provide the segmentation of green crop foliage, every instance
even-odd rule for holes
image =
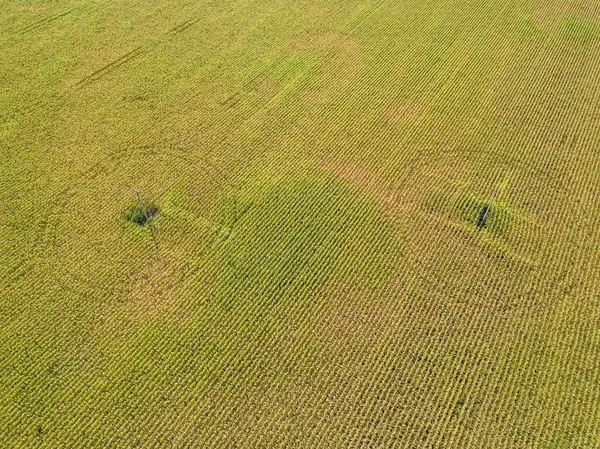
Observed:
[[[598,449],[600,445],[600,132],[600,9],[593,0],[317,0],[155,1],[6,0],[0,14],[0,448],[323,448]],[[147,213],[135,198],[140,191]]]
[[[597,23],[573,19],[569,19],[564,22],[563,27],[563,31],[565,35],[571,38],[583,41],[592,41],[597,40],[600,36],[600,25]]]
[[[284,56],[281,61],[277,61],[269,72],[269,77],[280,85],[287,86],[293,86],[297,89],[305,87],[309,87],[311,82],[315,81],[314,72],[318,72],[319,66],[317,62],[309,56],[301,54],[293,55]]]
[[[218,229],[226,234],[226,240],[218,250],[222,276],[217,295],[223,302],[251,300],[267,310],[279,298],[304,298],[315,300],[314,296],[330,284],[350,279],[359,284],[365,284],[374,288],[384,284],[391,274],[392,263],[402,251],[391,228],[373,201],[354,193],[346,187],[329,182],[308,179],[283,182],[267,188],[258,198],[251,200],[235,199],[226,203],[222,216],[231,226]],[[369,261],[365,265],[358,261]]]
[[[453,211],[463,220],[478,227],[487,229],[491,232],[498,234],[503,234],[510,218],[510,211],[502,205],[497,203],[490,203],[491,199],[486,201],[472,197],[466,197],[456,201],[453,206]],[[488,212],[486,217],[486,210]]]

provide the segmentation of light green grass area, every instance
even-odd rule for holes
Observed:
[[[600,444],[600,63],[600,8],[582,0],[316,0],[158,1],[5,0],[0,13],[0,448],[290,448],[597,449]],[[495,196],[485,226],[479,220]]]

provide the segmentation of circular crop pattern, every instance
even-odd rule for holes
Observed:
[[[54,247],[56,266],[53,272],[57,280],[67,289],[90,293],[100,298],[126,298],[133,282],[153,264],[147,258],[160,258],[166,254],[180,254],[185,247],[200,244],[202,232],[216,203],[216,197],[204,195],[203,186],[210,185],[218,191],[228,183],[216,169],[200,160],[188,160],[185,151],[175,148],[159,149],[143,148],[119,158],[74,182],[73,188],[62,195],[51,215],[56,218],[50,230],[53,234]],[[198,239],[190,240],[188,235],[197,235]],[[143,207],[136,194],[139,189]],[[160,250],[161,242],[165,242],[164,251]],[[180,249],[173,252],[172,245]],[[165,232],[173,227],[174,231]],[[153,276],[148,272],[144,276]]]

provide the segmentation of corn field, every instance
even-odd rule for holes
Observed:
[[[247,448],[596,449],[600,448],[600,3],[594,0],[132,0],[2,0],[0,19],[0,448]]]

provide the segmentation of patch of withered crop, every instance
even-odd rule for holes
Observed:
[[[343,179],[357,185],[370,191],[375,191],[380,185],[381,181],[377,179],[376,175],[369,170],[353,163],[340,163],[337,161],[328,161],[324,163],[325,168],[330,172]]]
[[[371,170],[354,163],[334,161],[332,160],[322,162],[323,167],[329,172],[368,193],[379,202],[389,215],[392,215],[398,206],[398,202],[400,197],[399,192],[394,185],[386,181]]]
[[[386,118],[389,123],[394,124],[398,124],[410,122],[422,119],[426,112],[425,108],[421,105],[404,102],[399,101],[389,106],[386,112]]]
[[[349,36],[338,33],[330,33],[316,34],[294,38],[286,44],[286,51],[305,53],[315,58],[321,62],[322,71],[319,86],[305,92],[304,99],[311,102],[320,102],[346,90],[359,81],[365,70],[365,63],[361,48],[355,40]]]
[[[326,52],[332,50],[332,49],[337,50],[346,55],[359,56],[361,53],[360,47],[354,39],[346,35],[333,32],[316,34],[301,37],[293,39],[290,43],[290,47],[298,49],[306,49]]]
[[[99,322],[98,339],[107,343],[125,332],[133,326],[142,325],[152,320],[178,320],[180,311],[180,298],[177,287],[178,283],[178,275],[182,257],[178,258],[173,254],[159,256],[155,258],[149,257],[147,265],[134,278],[126,295],[107,305]]]
[[[181,296],[178,287],[180,279],[179,275],[182,264],[186,259],[183,253],[174,251],[161,253],[149,257],[146,265],[132,280],[127,296],[121,299],[106,309],[100,331],[101,338],[110,335],[116,335],[124,331],[133,324],[142,324],[152,320],[176,320],[180,318],[181,307]]]
[[[127,303],[130,314],[134,321],[144,321],[155,318],[163,318],[171,316],[176,312],[178,304],[175,292],[177,278],[178,258],[174,255],[169,255],[158,258],[145,270],[139,275],[132,285]]]
[[[538,5],[534,10],[532,14],[532,18],[534,23],[539,27],[544,28],[552,24],[557,15],[559,15],[565,11],[565,5],[561,5],[553,3],[544,2]]]

